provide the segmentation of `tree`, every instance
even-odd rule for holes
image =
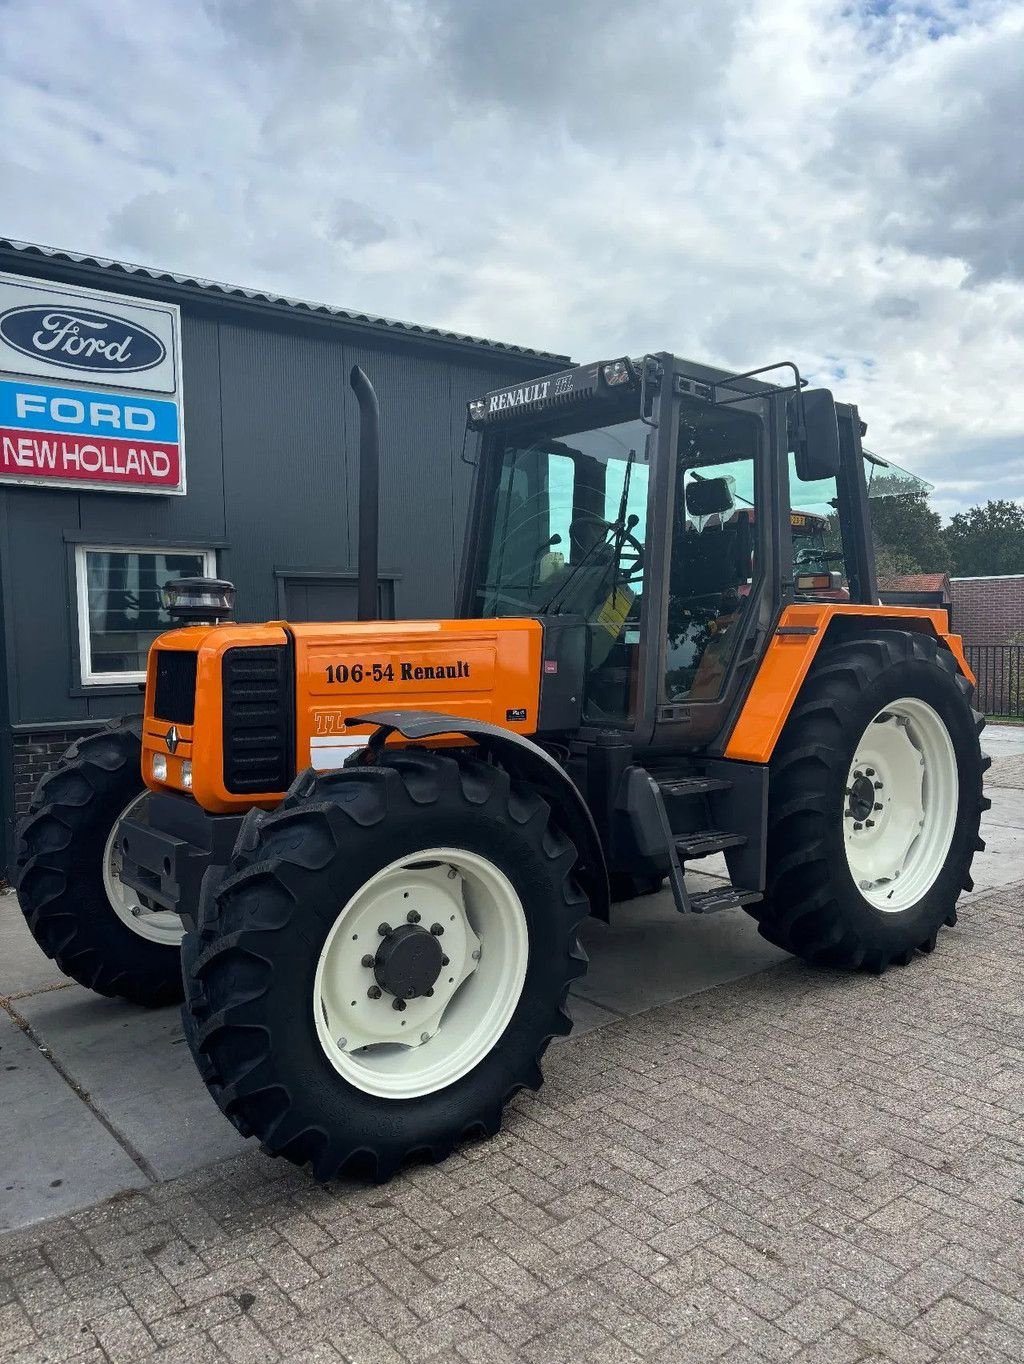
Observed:
[[[951,554],[942,528],[941,517],[929,507],[926,491],[908,490],[901,480],[879,475],[872,479],[870,507],[878,571],[885,576],[921,572],[946,572],[951,566]]]
[[[944,535],[956,565],[956,572],[963,576],[989,576],[1024,573],[1024,505],[1008,500],[991,500],[983,506],[976,506],[954,516]]]
[[[883,580],[915,574],[924,571],[921,564],[916,560],[891,548],[889,545],[875,543],[875,566],[878,579]]]

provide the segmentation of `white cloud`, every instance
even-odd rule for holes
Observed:
[[[1024,139],[1024,7],[1016,0],[692,0],[560,0],[380,0],[372,7],[352,0],[155,0],[144,8],[125,0],[5,0],[4,103],[4,233],[590,357],[653,347],[742,368],[787,356],[861,408],[873,447],[934,480],[943,511],[990,496],[1024,496]]]

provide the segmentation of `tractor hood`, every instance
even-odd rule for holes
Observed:
[[[364,741],[373,727],[352,722],[359,714],[394,709],[425,710],[497,724],[525,735],[537,732],[543,631],[540,623],[530,618],[456,621],[378,621],[331,623],[191,626],[158,637],[150,653],[143,734],[143,776],[150,788],[189,791],[208,810],[219,812],[277,804],[299,770],[338,768]]]

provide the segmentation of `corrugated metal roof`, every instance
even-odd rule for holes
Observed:
[[[330,317],[378,330],[470,346],[514,356],[554,362],[561,366],[570,360],[567,356],[455,332],[348,310],[335,306],[134,264],[0,237],[0,249],[109,272],[173,285],[185,289],[273,307],[291,309],[301,313]]]

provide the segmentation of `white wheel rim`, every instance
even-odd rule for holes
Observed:
[[[149,792],[145,791],[128,803],[113,826],[106,842],[103,855],[103,882],[108,901],[115,914],[134,934],[151,942],[170,947],[179,947],[184,935],[182,918],[174,912],[141,904],[139,893],[121,880],[122,855],[117,836],[120,820],[142,809],[149,799]]]
[[[440,1090],[472,1071],[496,1045],[508,1025],[521,996],[528,963],[529,935],[521,900],[508,878],[488,859],[462,849],[432,848],[398,859],[369,879],[342,908],[326,939],[318,961],[313,992],[313,1012],[320,1044],[331,1064],[344,1079],[365,1093],[388,1099],[409,1099]],[[447,959],[434,984],[433,994],[404,999],[405,1009],[395,1009],[396,996],[380,988],[376,966],[363,964],[364,957],[377,958],[382,945],[381,924],[397,929],[409,923],[409,914],[418,914],[421,931],[442,926],[443,934],[433,934]]]
[[[945,863],[955,831],[959,799],[958,769],[952,742],[943,720],[930,705],[918,698],[906,697],[890,703],[873,718],[859,741],[848,773],[843,803],[844,844],[850,871],[864,898],[877,910],[895,914],[916,904],[933,885]]]

